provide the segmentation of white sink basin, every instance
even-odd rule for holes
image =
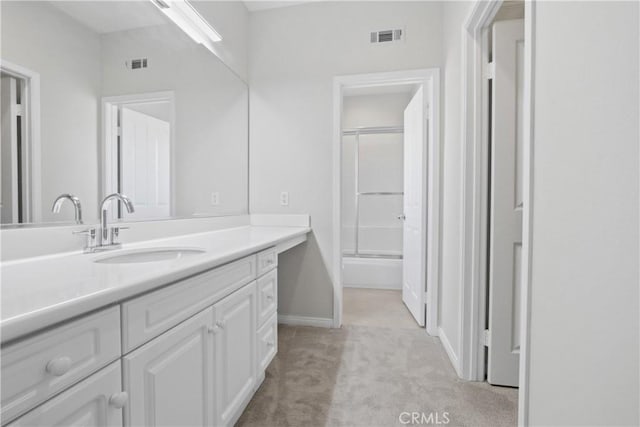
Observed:
[[[97,263],[117,264],[138,263],[145,263],[162,261],[175,260],[205,253],[205,249],[184,247],[164,247],[160,248],[149,248],[126,250],[103,256],[93,260]]]

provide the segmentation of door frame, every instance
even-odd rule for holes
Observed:
[[[427,149],[427,158],[428,170],[426,178],[427,195],[423,202],[428,206],[425,210],[427,217],[423,221],[425,225],[427,254],[423,267],[426,274],[426,285],[428,290],[426,328],[427,334],[438,336],[438,297],[441,236],[440,227],[441,196],[440,185],[441,144],[440,137],[440,68],[430,68],[404,71],[337,76],[333,80],[333,230],[333,253],[332,257],[333,285],[333,328],[339,328],[342,324],[343,289],[342,274],[342,237],[341,204],[342,164],[342,97],[345,89],[406,84],[419,84],[430,89],[430,105],[436,108],[429,108],[429,141],[434,142]]]
[[[106,172],[116,168],[115,156],[114,139],[117,135],[113,134],[112,130],[115,118],[112,113],[112,108],[116,106],[139,103],[150,102],[170,102],[170,108],[170,189],[170,216],[175,216],[175,162],[175,137],[176,133],[175,128],[176,118],[175,109],[175,95],[173,91],[161,91],[126,95],[101,97],[101,132],[102,146],[100,151],[101,157],[100,165],[101,169],[100,174],[100,187],[102,190],[102,197],[115,192],[115,186],[110,178],[113,174]]]
[[[25,81],[25,92],[24,96],[27,101],[27,122],[26,126],[27,156],[26,162],[27,168],[26,172],[28,193],[26,211],[26,223],[39,223],[42,219],[42,212],[41,149],[41,122],[40,111],[41,107],[40,82],[40,74],[27,68],[0,58],[0,69],[2,72]]]
[[[488,148],[490,143],[488,133],[488,84],[485,65],[488,61],[488,30],[504,0],[477,0],[463,26],[463,79],[462,104],[463,108],[462,135],[463,200],[461,210],[463,220],[461,245],[462,249],[461,265],[462,289],[460,304],[461,336],[460,372],[462,379],[484,381],[485,371],[484,333],[486,309],[488,221],[488,183],[489,169]],[[535,4],[535,0],[525,2],[525,72],[523,182],[524,188],[523,231],[522,290],[520,305],[522,309],[518,425],[528,425],[528,397],[530,301],[530,289],[532,218],[533,124],[534,47],[535,25],[534,18]]]

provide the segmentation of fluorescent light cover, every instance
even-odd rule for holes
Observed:
[[[197,43],[203,45],[213,52],[214,49],[213,42],[221,41],[222,37],[217,32],[197,11],[187,0],[151,0],[151,2],[179,27]]]

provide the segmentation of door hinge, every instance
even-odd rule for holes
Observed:
[[[491,338],[490,334],[490,330],[486,329],[483,332],[483,342],[484,346],[489,347],[490,343],[490,338]]]
[[[493,62],[489,62],[491,63],[487,63],[485,66],[484,74],[486,79],[493,79],[495,76],[495,63]]]
[[[426,291],[424,293],[424,299],[425,303],[428,303],[429,301],[429,293],[430,292]]]

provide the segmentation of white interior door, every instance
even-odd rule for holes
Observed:
[[[164,218],[170,216],[170,126],[168,122],[128,108],[122,108],[121,119],[121,191],[132,199],[136,211],[131,217],[138,217],[146,219],[157,217]]]
[[[420,326],[425,326],[425,272],[426,250],[426,208],[424,204],[426,197],[426,125],[426,116],[423,89],[422,86],[416,93],[406,108],[404,114],[404,191],[403,210],[404,214],[403,235],[403,276],[402,297],[404,302]]]
[[[500,21],[493,25],[493,59],[495,70],[492,87],[491,180],[489,278],[489,319],[488,382],[501,385],[518,386],[521,311],[520,307],[522,246],[523,172],[524,25],[523,20]]]

